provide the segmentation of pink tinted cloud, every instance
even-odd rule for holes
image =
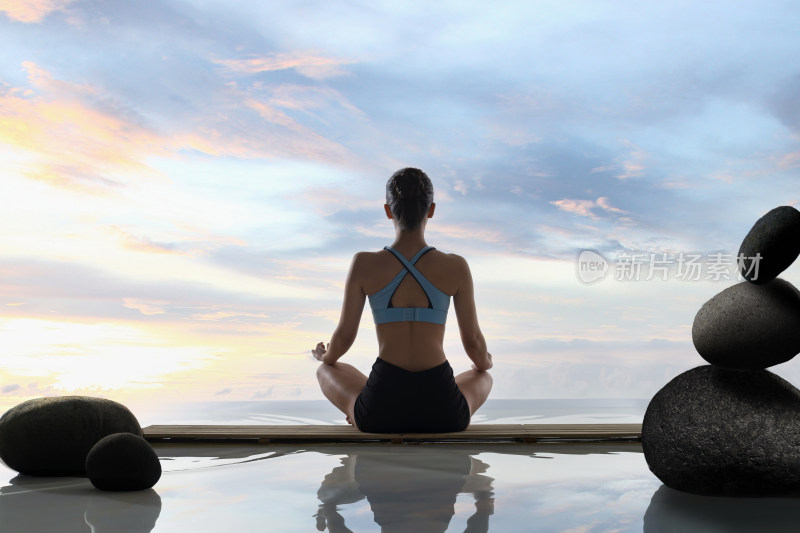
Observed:
[[[595,200],[567,199],[563,199],[550,202],[552,205],[556,205],[560,210],[597,220],[601,218],[597,212],[598,208],[602,212],[618,215],[622,215],[628,212],[612,206],[608,197],[600,197]]]
[[[123,229],[116,226],[111,226],[107,228],[108,232],[116,236],[120,241],[123,247],[132,250],[141,252],[165,254],[175,254],[182,255],[184,254],[176,243],[168,243],[156,242],[147,237],[137,236]]]
[[[252,138],[252,148],[258,150],[262,145],[264,151],[281,152],[315,160],[322,160],[330,163],[341,164],[350,158],[350,154],[342,145],[323,136],[312,129],[298,122],[288,115],[269,103],[255,98],[250,98],[244,103],[247,107],[254,111],[268,123],[284,128],[290,131],[272,131],[266,128],[262,133],[262,138]]]
[[[597,166],[591,170],[591,173],[610,172],[615,171],[619,172],[615,177],[621,180],[643,176],[646,169],[644,162],[649,154],[639,147],[624,139],[621,144],[629,148],[630,152],[626,157],[617,158],[614,164]]]
[[[292,53],[276,53],[261,57],[256,57],[245,59],[219,59],[214,62],[219,64],[234,72],[248,74],[254,74],[262,72],[293,69],[311,79],[320,80],[343,75],[347,73],[341,66],[356,62],[351,60],[341,60],[323,56],[315,52],[294,52]]]
[[[177,238],[170,241],[156,241],[147,236],[139,235],[119,226],[106,226],[105,231],[117,239],[122,247],[133,251],[145,253],[195,256],[206,255],[218,248],[225,246],[244,246],[246,243],[240,239],[227,236],[220,236],[208,233],[198,228],[186,227],[181,228]]]
[[[583,216],[587,216],[596,219],[597,217],[591,210],[596,206],[595,202],[591,200],[561,199],[563,200],[560,200],[549,202],[557,207],[561,210]]]
[[[644,161],[647,158],[648,154],[643,150],[629,141],[624,141],[623,144],[627,145],[630,149],[630,155],[621,164],[623,172],[617,175],[617,178],[622,180],[642,176],[645,170]]]
[[[622,214],[627,213],[621,209],[611,206],[608,197],[599,197],[596,201],[597,206],[610,213]]]
[[[142,161],[146,155],[166,153],[164,139],[155,132],[117,116],[112,111],[100,109],[87,103],[98,96],[98,91],[91,87],[55,79],[46,71],[30,61],[23,64],[28,73],[31,89],[16,88],[0,92],[0,141],[32,157],[22,172],[30,177],[68,186],[85,186],[91,182],[107,186],[115,182],[106,177],[114,171],[130,171],[141,172],[149,169]]]
[[[797,168],[800,164],[800,150],[799,152],[789,153],[785,155],[779,160],[778,165],[779,169],[784,170],[792,169]]]
[[[384,199],[379,188],[374,196],[361,194],[361,191],[353,190],[346,190],[340,187],[330,187],[318,186],[305,189],[299,197],[302,202],[311,205],[316,213],[321,216],[329,216],[338,212],[346,211],[373,210],[377,217],[383,213],[382,203]]]
[[[319,160],[334,164],[342,164],[353,159],[345,148],[297,121],[269,101],[240,91],[234,85],[220,96],[219,106],[227,113],[215,114],[198,113],[184,123],[179,131],[163,132],[147,126],[144,119],[131,112],[130,108],[102,88],[58,79],[35,63],[26,62],[22,64],[28,74],[29,87],[0,89],[0,142],[13,147],[17,153],[25,155],[24,162],[17,162],[15,170],[23,175],[55,185],[96,193],[106,193],[111,186],[123,185],[130,175],[157,175],[147,162],[150,157],[179,157],[186,149],[217,156],[224,155],[242,158],[263,158],[286,157]],[[314,98],[307,94],[303,101],[294,100],[295,106],[328,106],[335,95]],[[290,92],[282,91],[279,102],[285,106],[290,102]]]
[[[50,12],[63,10],[67,6],[76,0],[0,0],[0,12],[4,12],[8,17],[19,22],[32,23],[37,23],[42,21]]]
[[[168,302],[159,300],[155,301],[144,300],[137,298],[124,298],[123,301],[124,307],[138,311],[142,314],[148,316],[164,314],[165,313],[164,306],[168,304]]]
[[[479,224],[463,224],[457,225],[437,224],[429,226],[428,230],[432,235],[444,237],[452,239],[465,240],[472,242],[479,242],[491,244],[499,244],[506,241],[506,235],[501,231],[483,227]]]
[[[292,84],[284,84],[270,88],[270,104],[281,108],[308,112],[312,110],[326,109],[336,105],[355,115],[364,116],[363,112],[355,106],[340,93],[331,87],[307,86]]]

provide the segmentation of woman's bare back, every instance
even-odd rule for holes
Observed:
[[[375,325],[379,347],[379,356],[388,362],[410,371],[420,371],[435,367],[446,360],[443,345],[445,325],[426,322],[410,321],[401,321]],[[452,296],[458,292],[459,282],[463,277],[460,261],[455,260],[458,256],[443,253],[437,250],[431,250],[423,255],[414,265],[432,284],[447,295]],[[361,252],[358,262],[363,262],[363,268],[358,269],[364,274],[361,283],[365,295],[372,295],[387,285],[404,267],[390,251],[383,250],[378,252]],[[392,307],[428,307],[428,299],[423,289],[412,275],[408,273],[399,285],[391,300]],[[398,250],[406,259],[410,259],[418,250]]]

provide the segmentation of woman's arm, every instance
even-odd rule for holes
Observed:
[[[356,253],[352,261],[345,284],[345,292],[339,322],[326,349],[321,341],[312,352],[315,358],[326,364],[332,364],[345,354],[352,345],[356,338],[361,317],[365,302],[366,296],[361,285],[360,269],[363,268],[363,258],[360,253]]]
[[[491,354],[487,350],[486,342],[478,323],[477,314],[474,298],[474,290],[472,276],[467,262],[461,256],[457,256],[459,263],[458,267],[460,283],[457,291],[453,297],[454,305],[462,342],[466,353],[473,362],[473,368],[479,371],[489,370],[493,366]]]

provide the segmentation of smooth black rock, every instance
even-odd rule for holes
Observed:
[[[800,352],[800,291],[787,281],[777,278],[763,285],[742,282],[724,290],[706,302],[696,314],[692,329],[692,340],[697,351],[709,363],[733,369],[761,369],[788,361]]]
[[[40,476],[84,476],[86,457],[89,451],[98,441],[107,435],[122,432],[128,432],[142,435],[142,430],[136,418],[125,406],[107,399],[76,396],[67,396],[34,399],[24,402],[7,411],[0,419],[0,457],[7,466],[21,473]]]
[[[86,472],[93,485],[99,489],[109,491],[132,491],[150,489],[160,478],[162,471],[158,456],[148,442],[140,436],[129,433],[118,433],[102,438],[90,451],[86,459]]]
[[[770,211],[758,220],[744,238],[739,251],[739,256],[744,258],[740,269],[744,278],[757,284],[763,284],[773,279],[791,265],[800,253],[800,211],[790,206],[780,206]],[[758,253],[761,258],[758,262],[758,270],[752,263]]]
[[[701,366],[688,371],[674,378],[653,397],[644,415],[642,431],[642,447],[649,469],[666,485],[674,489],[698,494],[728,496],[756,496],[775,495],[800,490],[800,392],[788,382],[766,370],[740,371],[728,370],[713,366]]]

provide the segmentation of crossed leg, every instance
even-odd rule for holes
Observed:
[[[471,369],[455,376],[455,381],[465,398],[470,409],[470,416],[474,415],[477,410],[486,400],[492,388],[493,379],[487,371],[479,371]]]
[[[316,373],[322,392],[328,400],[345,414],[349,423],[356,426],[353,413],[355,401],[366,384],[367,376],[362,373],[355,367],[346,363],[337,362],[332,365],[321,363]]]
[[[322,364],[318,367],[316,375],[323,393],[328,400],[345,414],[349,423],[356,426],[353,412],[356,399],[363,389],[368,378],[355,367],[346,363],[337,362],[332,365]],[[455,376],[455,381],[465,398],[470,409],[471,417],[486,400],[492,388],[493,380],[489,372],[471,369]]]

